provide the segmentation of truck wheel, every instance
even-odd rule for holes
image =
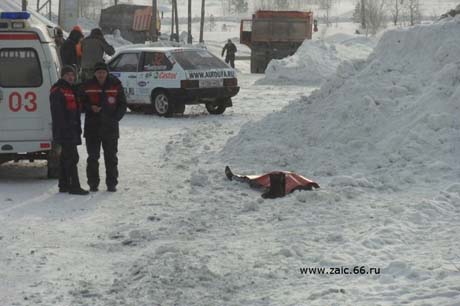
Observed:
[[[175,109],[173,101],[171,100],[166,92],[162,90],[159,90],[154,93],[152,97],[152,101],[153,107],[154,112],[160,116],[169,117],[174,113],[174,109]]]
[[[214,115],[218,115],[222,114],[226,110],[226,106],[222,104],[214,104],[208,103],[207,105],[206,103],[206,108],[209,113]]]
[[[50,179],[55,179],[59,177],[59,167],[61,150],[61,146],[56,144],[52,144],[52,150],[48,153],[47,162],[47,177]]]

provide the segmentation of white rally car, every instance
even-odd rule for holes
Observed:
[[[37,25],[33,25],[29,23],[30,14],[26,12],[1,12],[0,17],[0,164],[7,161],[24,159],[32,161],[38,159],[48,160],[48,177],[58,177],[59,148],[52,143],[52,125],[49,100],[49,92],[52,84],[57,81],[60,65],[54,40],[54,28]]]
[[[129,108],[134,111],[153,112],[161,116],[170,116],[175,113],[183,113],[187,104],[204,104],[210,114],[222,114],[226,108],[232,106],[232,99],[239,91],[235,70],[231,68],[221,60],[205,49],[189,47],[185,48],[175,47],[156,47],[141,45],[132,45],[121,49],[109,62],[110,73],[121,80],[126,93]]]

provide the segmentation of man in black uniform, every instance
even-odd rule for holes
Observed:
[[[101,62],[95,65],[95,69],[94,78],[84,83],[83,88],[84,93],[83,98],[85,110],[86,111],[84,133],[88,155],[87,164],[87,173],[88,183],[91,191],[98,191],[98,187],[100,182],[99,173],[99,166],[100,150],[102,145],[104,153],[104,158],[106,170],[106,180],[107,190],[115,193],[118,182],[118,160],[117,155],[118,149],[119,127],[119,122],[123,117],[126,112],[127,104],[123,88],[121,82],[116,77],[109,75],[108,67],[105,63]]]
[[[81,144],[81,123],[80,116],[81,112],[80,107],[73,85],[76,78],[76,73],[72,66],[65,66],[61,71],[61,79],[51,88],[50,97],[50,104],[52,119],[53,141],[61,146],[59,185],[59,191],[79,195],[85,195],[89,192],[82,189],[80,185],[77,166],[79,158],[77,146]]]
[[[226,45],[224,47],[222,51],[222,56],[224,56],[226,50],[227,54],[226,52],[225,62],[228,64],[229,62],[231,66],[233,68],[235,68],[235,63],[234,65],[235,58],[235,54],[237,51],[237,49],[234,43],[229,39]]]

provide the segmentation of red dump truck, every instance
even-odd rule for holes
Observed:
[[[312,12],[288,11],[256,11],[251,20],[241,20],[240,31],[240,43],[247,45],[251,48],[251,73],[264,73],[269,62],[273,59],[280,59],[294,54],[305,39],[311,39],[314,22]]]
[[[134,43],[143,43],[150,38],[152,14],[152,7],[144,5],[118,4],[102,10],[101,13],[99,25],[104,33],[105,34],[113,34],[113,31],[117,29],[120,30],[122,37]],[[157,11],[157,32],[160,33],[161,25],[159,11]]]

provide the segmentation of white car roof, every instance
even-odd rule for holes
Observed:
[[[192,47],[194,46],[188,47],[189,46],[183,47],[159,46],[150,46],[143,44],[135,44],[133,45],[128,45],[118,48],[118,52],[117,53],[131,52],[135,51],[136,52],[170,52],[188,50],[206,50],[206,49],[198,47]]]

